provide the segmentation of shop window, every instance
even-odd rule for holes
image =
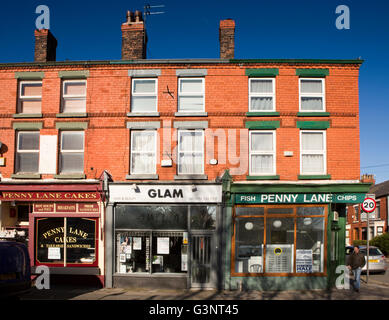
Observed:
[[[305,112],[321,112],[325,111],[325,79],[300,78],[300,111]]]
[[[39,164],[39,132],[31,131],[21,131],[17,133],[17,139],[16,162],[15,171],[18,173],[34,173],[38,172]]]
[[[274,175],[276,172],[276,158],[275,151],[276,149],[275,132],[271,131],[250,131],[249,142],[249,171],[250,175]]]
[[[191,229],[200,230],[214,230],[216,227],[216,213],[217,207],[215,206],[193,206],[195,207],[191,207],[191,211],[190,216],[191,216],[190,225]]]
[[[239,206],[235,208],[235,224],[233,240],[235,247],[233,254],[233,273],[246,273],[250,274],[257,273],[324,273],[325,221],[327,208],[323,206],[280,206]],[[255,264],[255,267],[250,267]]]
[[[60,157],[60,173],[84,173],[84,131],[62,131],[61,134]]]
[[[297,219],[296,253],[296,273],[323,272],[324,262],[324,217],[302,217]]]
[[[204,170],[204,130],[178,130],[178,174],[203,174]]]
[[[116,272],[121,274],[128,273],[157,273],[187,273],[187,243],[184,244],[184,232],[171,232],[158,231],[148,232],[131,231],[129,232],[116,232],[117,246],[117,267]]]
[[[86,90],[87,80],[63,80],[62,95],[62,113],[86,113]]]
[[[205,97],[204,92],[205,91],[204,86],[204,78],[180,78],[178,86],[178,112],[200,112],[205,111],[205,105],[204,101]]]
[[[263,251],[264,243],[263,245],[264,233],[264,218],[237,218],[236,221],[235,256],[235,272],[240,273],[263,273]]]
[[[18,109],[18,113],[35,114],[41,114],[42,88],[42,81],[21,81],[19,84],[19,94]]]
[[[131,106],[131,112],[140,112],[144,113],[149,112],[157,112],[157,79],[132,79]]]
[[[266,272],[273,273],[289,273],[293,272],[293,268],[294,224],[293,218],[281,218],[268,218],[266,224],[266,235],[267,239],[266,246]]]
[[[264,215],[264,207],[245,207],[241,206],[243,207],[236,207],[235,212],[236,216],[253,215]]]
[[[130,166],[130,170],[131,174],[156,174],[156,165],[157,143],[157,134],[156,130],[145,130],[143,131],[131,131],[131,149]]]
[[[261,111],[265,111],[269,112],[271,111],[275,111],[275,79],[271,78],[249,78],[249,111],[252,112]]]
[[[326,136],[325,131],[301,131],[301,135],[300,142],[301,150],[300,154],[301,158],[300,162],[301,166],[300,170],[302,174],[326,174]]]
[[[19,205],[17,206],[18,222],[28,222],[29,220],[30,206],[28,205]]]
[[[117,229],[157,229],[162,230],[173,229],[186,230],[188,227],[188,206],[134,206],[118,205],[116,208],[115,225]]]
[[[36,236],[35,248],[36,254],[36,260],[37,264],[52,264],[58,266],[65,266],[70,265],[74,266],[91,265],[97,264],[96,249],[97,251],[97,223],[96,219],[88,218],[71,218],[55,217],[53,218],[38,218],[35,220]]]

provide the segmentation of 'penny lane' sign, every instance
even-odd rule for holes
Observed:
[[[276,204],[281,203],[288,204],[288,203],[292,204],[299,203],[306,204],[329,203],[362,203],[365,197],[365,194],[359,193],[333,193],[335,194],[327,193],[295,193],[297,194],[289,193],[277,193],[273,194],[235,194],[235,203],[240,204]]]
[[[30,192],[2,191],[0,194],[0,200],[3,201],[78,201],[98,201],[100,197],[98,193],[94,192]]]

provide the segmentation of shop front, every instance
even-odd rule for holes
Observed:
[[[220,282],[220,273],[217,268],[220,257],[219,246],[220,238],[218,232],[221,221],[221,199],[222,190],[221,185],[149,184],[132,185],[128,184],[111,184],[109,188],[109,204],[107,210],[106,240],[111,239],[112,243],[112,250],[107,252],[106,264],[107,268],[107,287],[153,287],[174,288],[207,287],[216,288]]]
[[[16,235],[19,239],[24,235],[23,241],[28,245],[31,261],[32,273],[34,273],[37,267],[43,265],[49,267],[50,275],[88,275],[97,277],[100,282],[104,284],[104,248],[102,228],[103,224],[104,209],[98,184],[92,185],[72,185],[57,185],[1,186],[1,199],[2,203],[1,222],[2,232],[9,237]],[[14,209],[17,214],[12,214]]]
[[[281,290],[297,290],[322,289],[333,286],[337,277],[336,268],[344,263],[346,212],[345,208],[348,203],[361,203],[365,196],[367,188],[363,184],[343,185],[329,185],[257,184],[253,183],[247,184],[232,183],[228,192],[229,196],[225,208],[225,234],[227,235],[225,257],[225,289]]]

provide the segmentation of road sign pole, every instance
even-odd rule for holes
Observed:
[[[367,262],[366,260],[367,266],[367,272],[366,283],[368,283],[369,275],[369,247],[370,229],[370,225],[369,220],[370,222],[370,217],[369,213],[366,213],[367,217]]]

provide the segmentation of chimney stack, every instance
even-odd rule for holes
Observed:
[[[127,11],[127,21],[121,25],[122,35],[122,60],[141,59],[146,59],[146,47],[147,39],[144,22],[142,16],[142,12],[138,11],[133,12]]]
[[[220,23],[219,31],[220,51],[220,58],[223,59],[233,59],[234,57],[234,42],[235,24],[234,20],[230,19],[225,19],[227,20],[221,20]]]
[[[41,62],[56,61],[56,54],[57,40],[48,29],[36,29],[34,33],[35,37],[35,47],[34,62]]]
[[[363,174],[361,177],[361,182],[364,183],[372,183],[370,184],[375,185],[375,179],[373,174]]]

